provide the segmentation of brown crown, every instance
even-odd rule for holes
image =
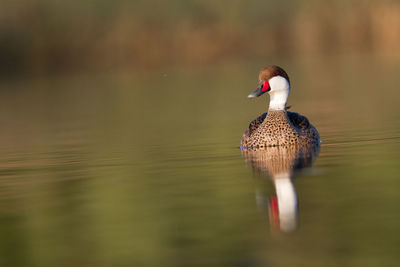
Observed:
[[[280,67],[275,65],[270,65],[272,66],[268,66],[262,69],[259,74],[259,81],[268,80],[273,77],[276,76],[281,76],[285,78],[286,78],[290,85],[290,81],[288,76],[286,72]]]

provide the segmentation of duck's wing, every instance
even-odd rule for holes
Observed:
[[[249,137],[254,133],[259,126],[265,119],[267,115],[267,111],[266,113],[264,113],[251,122],[250,122],[249,126],[246,130],[242,136],[241,140],[241,144],[244,145]]]
[[[294,112],[287,112],[288,117],[291,122],[295,128],[299,131],[305,136],[309,138],[314,142],[319,143],[319,134],[317,130],[309,121],[306,117]]]
[[[287,114],[289,119],[295,128],[299,129],[304,131],[309,129],[310,128],[310,124],[307,118],[295,112],[291,112],[287,111]]]
[[[267,115],[267,112],[264,113],[250,123],[248,128],[249,132],[249,136],[250,135],[254,132],[256,131],[256,130],[259,126],[265,119]]]

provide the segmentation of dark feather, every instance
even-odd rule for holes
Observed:
[[[289,119],[295,128],[301,129],[304,131],[309,129],[310,125],[310,124],[307,118],[295,112],[287,112],[287,115]]]

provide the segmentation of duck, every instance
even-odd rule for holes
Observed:
[[[320,145],[320,136],[317,130],[309,121],[306,117],[295,112],[288,112],[289,107],[286,106],[290,91],[291,86],[289,77],[286,71],[282,68],[275,65],[271,65],[260,70],[257,89],[249,94],[247,98],[254,98],[262,95],[268,93],[270,97],[268,111],[262,114],[251,122],[241,138],[241,149],[262,150],[271,147],[288,147],[292,146],[305,148]]]

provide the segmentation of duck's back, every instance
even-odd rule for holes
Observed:
[[[283,111],[271,111],[263,114],[251,122],[248,128],[242,136],[241,143],[242,148],[262,148],[272,146],[305,145],[306,144],[319,144],[319,135],[317,130],[311,125],[306,117],[294,112]]]

